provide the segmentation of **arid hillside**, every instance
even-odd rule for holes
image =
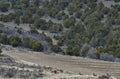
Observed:
[[[52,52],[67,55],[82,57],[88,57],[90,58],[103,60],[116,62],[120,61],[120,0],[0,0],[0,43],[13,46],[14,47],[19,47],[28,48],[34,51],[45,52],[50,53]]]
[[[115,77],[120,78],[120,0],[0,0],[0,77],[18,77],[22,78],[23,77],[29,79],[34,79],[38,78],[51,79],[77,78],[83,79],[83,77],[89,79],[101,79],[108,77],[114,76]],[[46,67],[51,69],[46,70]],[[40,67],[33,65],[40,65]],[[15,60],[13,63],[10,61]],[[31,68],[30,64],[33,64]],[[20,67],[25,67],[26,71],[25,69]],[[32,72],[31,69],[35,69]],[[60,72],[58,72],[60,68]]]

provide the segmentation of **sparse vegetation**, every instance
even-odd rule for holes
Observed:
[[[23,49],[27,49],[26,51],[28,52],[28,50],[32,50],[31,52],[37,51],[38,52],[43,52],[47,54],[52,54],[53,58],[54,53],[68,55],[71,55],[69,56],[63,56],[63,58],[67,58],[66,59],[61,59],[57,58],[57,61],[66,63],[69,62],[68,66],[62,66],[69,67],[69,64],[70,65],[74,67],[76,67],[76,72],[77,70],[77,64],[83,66],[82,67],[82,68],[86,68],[91,67],[90,71],[95,66],[96,68],[100,66],[104,67],[104,71],[109,71],[103,66],[103,63],[89,61],[83,63],[83,62],[77,61],[78,59],[74,59],[74,56],[81,57],[86,57],[90,58],[103,60],[107,61],[120,62],[120,0],[0,0],[0,43],[2,47],[0,47],[0,57],[4,57],[4,54],[8,51],[6,50],[11,50],[11,48],[6,48],[3,46],[8,46],[9,45],[15,49],[19,49],[18,51],[20,51],[25,52],[21,50]],[[44,67],[36,66],[31,66],[23,64],[16,63],[12,64],[12,59],[7,58],[9,59],[0,58],[0,76],[11,78],[15,77],[32,79],[41,78],[44,76],[43,70],[42,69],[50,70],[50,74],[51,73],[54,74],[58,74],[59,70],[54,69],[56,70],[51,71],[53,69]],[[6,68],[1,65],[7,65],[5,64],[10,64],[11,68],[8,67]],[[11,66],[16,66],[20,68],[17,68],[17,69]],[[112,68],[108,68],[112,70],[113,70],[114,67],[110,66]],[[115,74],[119,74],[117,69]],[[31,55],[31,53],[25,53],[28,55]],[[107,76],[102,76],[98,78],[102,78]],[[77,62],[72,63],[70,63],[76,60]],[[58,58],[59,56],[62,58],[62,56],[58,54]],[[93,65],[93,63],[99,64],[97,65]],[[50,56],[51,60],[55,60],[51,57]],[[6,61],[5,62],[1,64],[2,61]],[[49,58],[49,56],[45,56],[48,58],[47,61]],[[59,62],[58,64],[54,64],[59,66]],[[13,53],[17,51],[12,51]],[[37,55],[35,59],[37,60]],[[24,68],[28,68],[28,70],[27,70]],[[3,50],[3,54],[1,54]],[[56,54],[54,55],[57,56]],[[38,58],[39,59],[40,55]],[[45,57],[40,57],[43,58]],[[49,63],[52,64],[54,63]]]

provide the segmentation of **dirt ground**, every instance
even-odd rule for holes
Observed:
[[[65,71],[69,71],[73,73],[78,73],[88,75],[92,75],[94,73],[100,75],[108,73],[112,75],[113,76],[118,77],[118,79],[120,78],[120,63],[111,62],[96,60],[87,58],[77,57],[71,56],[55,55],[48,55],[40,52],[36,52],[24,50],[18,50],[15,48],[16,49],[9,50],[3,49],[3,54],[6,54],[16,59],[17,60],[22,61],[20,60],[30,62],[36,64],[38,64],[42,66],[49,66],[54,68],[58,68],[63,70]]]

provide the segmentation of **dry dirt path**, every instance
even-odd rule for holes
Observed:
[[[47,55],[42,53],[36,52],[32,53],[34,52],[29,51],[25,52],[26,51],[12,50],[4,50],[3,53],[9,55],[14,58],[18,60],[22,60],[33,63],[38,64],[45,66],[50,66],[50,67],[62,69],[66,71],[70,71],[74,73],[79,73],[86,74],[90,75],[94,73],[102,75],[100,74],[103,74],[108,73],[116,77],[118,77],[118,79],[120,79],[120,63],[111,62],[103,61],[95,60],[86,58],[74,57],[69,56],[55,55]]]

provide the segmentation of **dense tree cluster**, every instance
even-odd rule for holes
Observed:
[[[55,37],[58,42],[59,43],[56,45],[52,45],[52,38],[46,36],[46,40],[51,44],[51,50],[57,53],[62,51],[62,47],[66,49],[64,49],[65,54],[69,55],[82,56],[86,56],[92,58],[97,58],[107,60],[107,59],[103,57],[107,57],[109,60],[110,58],[106,56],[108,55],[112,56],[119,57],[120,59],[120,4],[115,4],[110,7],[105,6],[102,2],[97,1],[99,0],[9,0],[12,5],[12,10],[13,8],[14,12],[6,14],[1,14],[0,17],[0,21],[7,22],[14,22],[18,25],[22,23],[25,24],[29,24],[31,29],[30,30],[31,33],[38,33],[38,30],[45,30],[50,32],[51,33],[56,33],[60,35]],[[8,37],[5,35],[0,35],[0,40],[3,44],[7,44],[8,43],[14,46],[23,45],[23,46],[31,48],[37,51],[39,51],[43,50],[41,44],[35,41],[32,41],[27,38],[24,38],[20,39],[16,37]],[[10,10],[8,9],[10,5],[9,3],[2,3],[0,6],[0,10],[4,12],[3,9],[6,11]],[[104,0],[107,1],[112,1],[119,2],[119,0]],[[40,47],[42,49],[37,49]]]

